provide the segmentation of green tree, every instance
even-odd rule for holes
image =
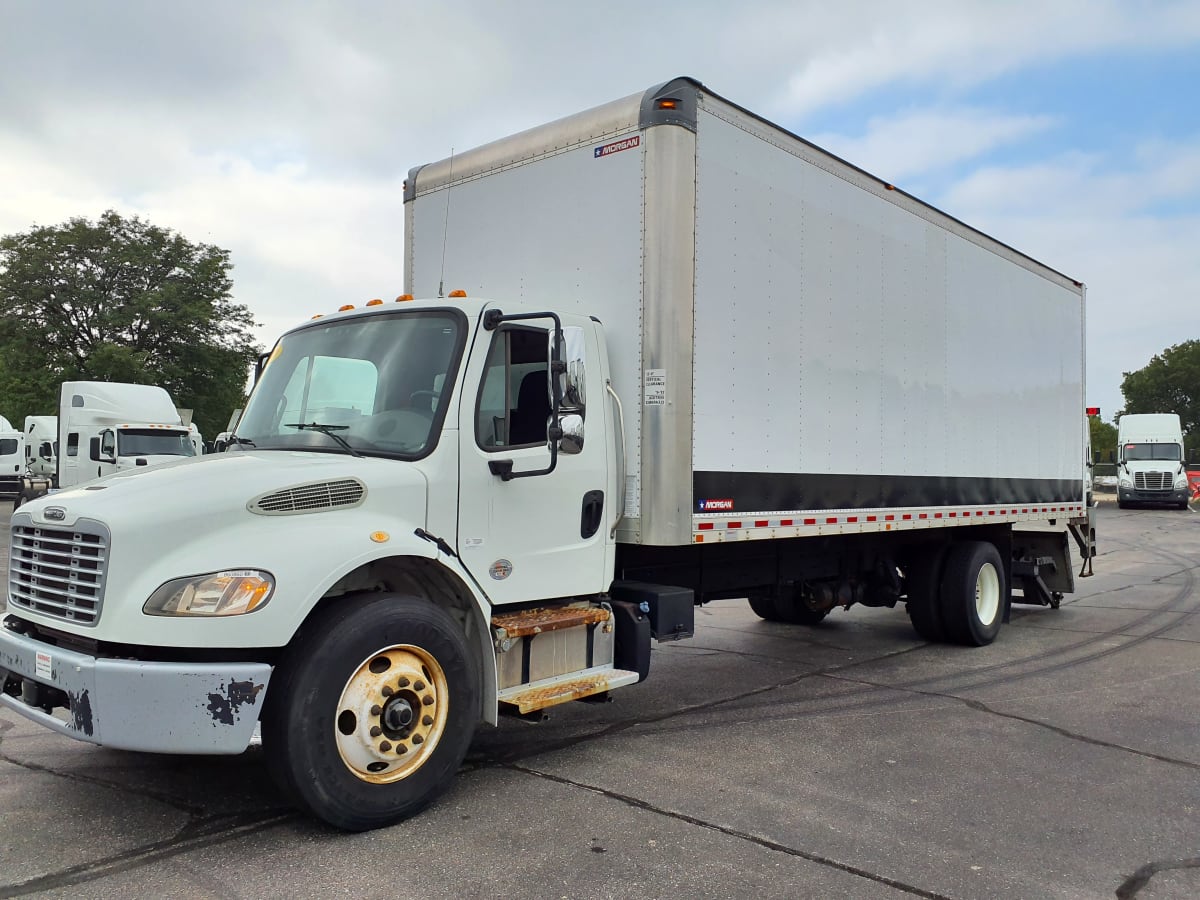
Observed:
[[[1152,358],[1150,362],[1140,370],[1124,373],[1121,389],[1125,399],[1125,408],[1120,414],[1147,413],[1174,413],[1179,414],[1189,450],[1200,449],[1200,340],[1193,339],[1170,347]]]
[[[1090,416],[1088,420],[1089,425],[1091,446],[1094,459],[1097,455],[1102,464],[1108,464],[1114,457],[1116,449],[1118,433],[1115,425],[1103,422],[1099,416]]]
[[[93,222],[81,218],[0,238],[0,412],[19,423],[28,414],[56,414],[59,384],[70,379],[155,384],[167,389],[178,406],[194,409],[193,420],[207,439],[224,429],[232,409],[242,406],[249,367],[259,351],[252,338],[253,319],[247,307],[232,302],[229,252],[211,245],[192,243],[175,232],[109,210]]]

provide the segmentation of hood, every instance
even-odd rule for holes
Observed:
[[[53,493],[21,507],[21,512],[30,514],[38,525],[66,526],[85,516],[119,529],[123,525],[142,525],[152,519],[156,527],[211,525],[244,513],[255,499],[297,488],[353,479],[361,482],[370,495],[374,486],[386,494],[400,493],[408,495],[417,487],[423,495],[427,488],[425,476],[415,465],[394,460],[300,451],[254,451],[217,454],[125,470],[82,485]],[[57,507],[62,517],[47,518],[44,511]]]

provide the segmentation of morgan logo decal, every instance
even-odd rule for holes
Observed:
[[[62,521],[66,519],[66,512],[64,508],[55,506],[45,508],[44,512],[44,516],[47,520]]]
[[[714,511],[733,511],[735,502],[731,499],[712,499],[710,500],[698,500],[699,512]]]
[[[492,563],[489,569],[489,574],[492,579],[497,580],[503,580],[510,576],[512,572],[512,563],[506,559],[499,559]]]
[[[640,144],[640,135],[634,135],[634,136],[618,141],[594,148],[594,158],[598,159],[622,151],[638,147]]]

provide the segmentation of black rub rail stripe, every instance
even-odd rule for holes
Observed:
[[[693,475],[694,513],[721,511],[732,512],[756,512],[869,508],[886,508],[1077,502],[1083,498],[1082,479],[1045,479],[834,474],[744,473],[696,471]],[[703,501],[732,500],[732,508],[702,507]]]

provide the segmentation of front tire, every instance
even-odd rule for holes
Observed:
[[[1004,566],[996,546],[986,542],[964,542],[950,546],[945,564],[940,587],[940,605],[947,638],[954,642],[970,646],[983,646],[991,643],[998,634],[1002,622],[1007,595]]]
[[[458,624],[445,610],[415,595],[376,594],[341,598],[307,624],[288,649],[271,682],[263,718],[265,760],[293,801],[313,815],[345,831],[363,831],[394,824],[419,812],[447,788],[468,749],[479,715],[479,680],[474,659]]]

